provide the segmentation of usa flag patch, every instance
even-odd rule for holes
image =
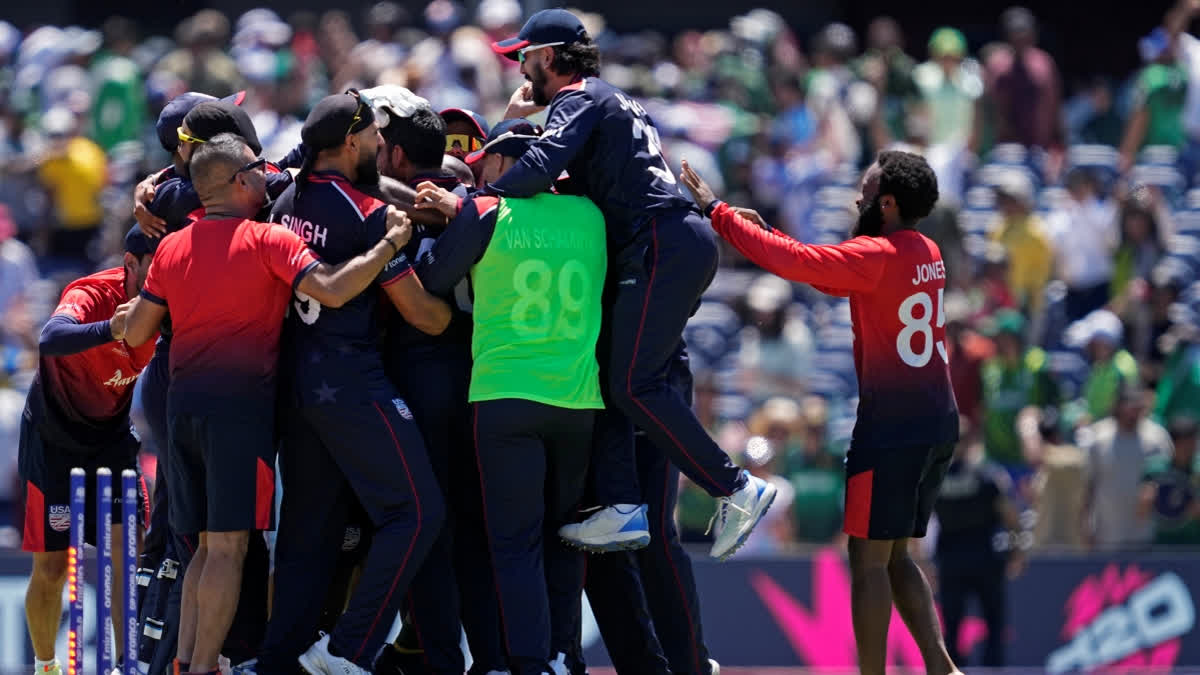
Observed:
[[[59,532],[64,532],[68,530],[70,526],[71,516],[69,505],[50,505],[49,510],[48,522],[52,530]]]

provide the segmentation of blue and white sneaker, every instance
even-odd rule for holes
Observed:
[[[747,479],[745,486],[728,497],[720,498],[718,506],[709,527],[711,531],[713,521],[717,521],[717,533],[709,556],[719,561],[726,561],[746,542],[747,538],[763,517],[775,499],[777,488],[772,484],[743,471]]]
[[[646,512],[647,505],[619,504],[600,509],[586,520],[580,523],[564,525],[558,531],[559,536],[568,544],[593,553],[598,553],[640,549],[648,545],[650,541]]]

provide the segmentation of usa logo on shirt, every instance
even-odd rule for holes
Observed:
[[[399,414],[405,419],[411,421],[413,420],[413,416],[409,408],[403,399],[397,398],[392,400],[393,405],[395,406]]]
[[[48,522],[52,530],[59,532],[64,532],[68,530],[70,526],[71,516],[69,505],[50,505],[49,510]]]

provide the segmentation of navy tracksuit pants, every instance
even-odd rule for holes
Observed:
[[[406,675],[462,673],[465,665],[459,639],[465,629],[472,660],[472,674],[505,669],[505,655],[502,647],[499,611],[491,577],[471,427],[471,411],[467,400],[471,363],[468,343],[441,342],[408,349],[402,355],[390,354],[396,360],[387,364],[389,378],[409,404],[426,445],[433,470],[448,506],[447,523],[410,588],[406,604],[405,627],[398,643],[419,647],[422,669],[417,673],[406,667]]]
[[[353,405],[311,406],[284,412],[280,464],[283,492],[275,555],[275,590],[271,618],[256,670],[261,673],[295,673],[297,657],[317,638],[316,633],[355,499],[367,513],[372,523],[372,539],[359,582],[330,637],[329,650],[369,670],[400,609],[402,599],[443,525],[445,506],[420,435],[408,411],[395,400]]]
[[[148,675],[163,675],[170,672],[172,662],[176,655],[183,576],[198,544],[197,537],[177,534],[170,528],[168,515],[167,458],[167,395],[169,387],[169,341],[158,343],[155,354],[140,377],[140,402],[150,428],[138,431],[150,436],[159,453],[149,532],[139,566],[151,570],[150,583],[140,595],[139,631],[139,660],[148,664]],[[267,617],[267,592],[269,569],[269,554],[262,536],[251,536],[243,566],[242,586],[239,596],[238,608],[221,652],[236,665],[254,657],[264,636]]]
[[[540,675],[549,671],[549,661],[557,652],[578,656],[582,593],[585,561],[582,553],[565,547],[556,531],[574,513],[586,487],[594,411],[560,408],[522,399],[504,399],[475,403],[474,428],[482,497],[509,669],[515,675]]]
[[[635,241],[621,250],[611,251],[605,301],[606,315],[598,352],[609,408],[597,418],[599,432],[595,453],[597,499],[599,504],[640,503],[641,493],[637,485],[633,435],[634,426],[644,431],[657,448],[661,448],[683,473],[715,497],[727,497],[746,483],[741,472],[708,434],[680,393],[670,386],[668,378],[685,326],[717,271],[718,252],[714,234],[707,220],[693,211],[669,211],[651,215]]]
[[[698,596],[690,559],[681,544],[674,518],[680,472],[670,461],[666,453],[654,445],[646,434],[637,433],[636,456],[642,503],[647,503],[651,542],[649,546],[636,552],[590,555],[588,561],[587,590],[589,601],[612,662],[619,675],[637,675],[641,674],[710,675],[709,655],[703,639]],[[691,405],[692,379],[682,342],[668,374],[669,385]]]

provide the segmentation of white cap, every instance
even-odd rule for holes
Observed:
[[[369,102],[376,117],[376,122],[381,129],[387,126],[393,114],[406,119],[422,108],[433,110],[428,100],[415,94],[405,87],[392,84],[386,84],[371,88],[360,90],[360,95]]]
[[[1071,324],[1064,335],[1064,340],[1069,346],[1080,347],[1085,346],[1094,340],[1103,340],[1114,346],[1119,346],[1123,338],[1123,325],[1119,317],[1109,310],[1099,309],[1092,312],[1083,318]]]

